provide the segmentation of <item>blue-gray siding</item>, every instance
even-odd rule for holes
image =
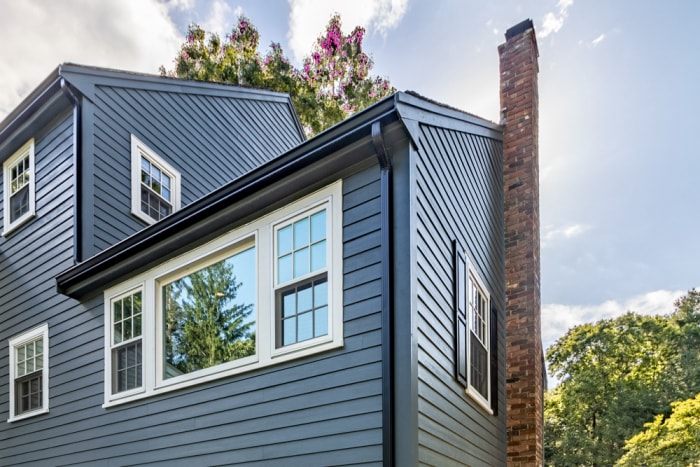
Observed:
[[[145,144],[182,174],[182,206],[186,205],[302,142],[289,106],[284,103],[259,99],[234,98],[209,95],[184,94],[145,89],[98,85],[95,89],[93,105],[86,105],[83,117],[85,133],[94,130],[94,139],[84,146],[84,156],[90,162],[94,158],[94,181],[86,174],[85,197],[94,197],[94,211],[84,219],[86,225],[93,229],[94,239],[86,238],[84,257],[89,257],[144,227],[144,223],[131,215],[131,134],[135,135]]]
[[[71,334],[76,335],[73,326],[79,327],[77,322],[66,324],[71,316],[59,313],[75,304],[72,300],[56,294],[54,277],[72,263],[73,253],[73,139],[72,113],[63,114],[35,135],[36,205],[36,217],[6,237],[0,238],[0,422],[0,465],[7,465],[7,459],[3,451],[15,442],[17,424],[10,424],[5,422],[9,416],[9,357],[8,340],[43,323],[50,323],[50,338],[68,326]],[[42,417],[24,421],[18,431],[44,431]],[[51,368],[51,375],[56,374],[56,369]]]
[[[467,251],[470,259],[483,279],[499,312],[499,382],[505,381],[505,357],[503,344],[505,339],[503,216],[501,142],[464,132],[421,124],[416,171],[416,256],[418,379],[418,432],[419,462],[431,465],[453,465],[488,466],[505,465],[506,448],[505,429],[505,410],[501,409],[496,416],[490,415],[466,395],[464,389],[455,379],[455,355],[453,292],[453,256],[452,241],[457,240]],[[502,383],[498,388],[499,407],[504,408],[505,389]]]
[[[344,334],[345,344],[342,349],[219,380],[110,409],[103,409],[103,304],[101,295],[81,304],[46,291],[45,298],[53,307],[33,324],[48,320],[50,325],[50,413],[10,424],[0,423],[0,465],[166,465],[170,466],[256,464],[268,466],[357,464],[380,465],[382,460],[381,391],[381,283],[379,265],[379,189],[377,169],[368,169],[345,178],[343,188]],[[7,367],[2,367],[0,406],[7,416]],[[2,365],[7,361],[6,335],[2,339]]]

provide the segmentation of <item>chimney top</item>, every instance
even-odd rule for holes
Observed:
[[[534,25],[531,19],[526,19],[520,23],[510,28],[506,31],[505,36],[506,40],[509,40],[515,36],[521,34],[529,29],[534,29]]]

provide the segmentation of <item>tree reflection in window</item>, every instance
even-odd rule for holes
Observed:
[[[164,354],[163,378],[170,378],[229,362],[255,354],[255,247],[250,247],[227,258],[168,283],[163,286]]]

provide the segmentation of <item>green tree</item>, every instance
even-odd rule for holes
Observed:
[[[209,34],[195,23],[188,28],[186,39],[175,58],[175,71],[167,71],[161,66],[161,74],[190,79],[225,82],[233,84],[265,88],[290,94],[295,107],[307,135],[318,133],[395,91],[385,79],[369,75],[374,62],[363,50],[364,29],[358,26],[347,36],[342,34],[340,16],[336,14],[330,20],[324,33],[318,37],[310,55],[305,58],[301,70],[295,69],[286,57],[279,43],[272,43],[264,59],[259,52],[259,33],[249,19],[241,16],[232,31],[223,41],[217,34]]]
[[[692,466],[700,466],[700,393],[693,398],[680,402],[672,403],[673,411],[667,419],[662,415],[657,415],[653,421],[645,425],[646,429],[628,440],[625,446],[626,452],[616,465],[622,467],[630,467],[644,465],[649,467]]]
[[[545,395],[545,455],[549,465],[612,465],[620,458],[625,441],[640,431],[659,414],[666,416],[670,414],[672,401],[687,399],[698,391],[698,382],[693,375],[698,375],[698,327],[700,323],[697,293],[693,290],[676,303],[677,310],[669,316],[643,316],[630,312],[620,317],[574,327],[547,351],[550,371],[561,380],[560,384]]]
[[[165,353],[166,375],[171,376],[203,369],[250,355],[255,354],[255,343],[254,322],[247,319],[253,310],[253,304],[243,304],[236,300],[238,290],[241,284],[235,278],[232,261],[224,260],[183,277],[164,286],[165,314]]]

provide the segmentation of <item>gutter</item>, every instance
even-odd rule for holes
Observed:
[[[382,349],[382,411],[383,465],[389,467],[394,465],[395,446],[394,439],[394,394],[393,321],[392,298],[393,282],[391,273],[392,263],[392,249],[393,245],[391,229],[392,225],[391,195],[392,185],[392,168],[390,158],[385,147],[380,120],[373,122],[371,130],[373,143],[375,148],[380,169],[380,199],[381,235],[382,305],[381,313],[382,329],[381,335]]]
[[[74,176],[73,199],[74,218],[73,227],[74,246],[73,250],[74,264],[80,263],[82,257],[82,238],[81,234],[82,230],[82,178],[81,155],[82,155],[81,134],[82,109],[80,101],[73,91],[71,86],[61,76],[60,81],[61,89],[67,97],[73,104],[73,160]]]

